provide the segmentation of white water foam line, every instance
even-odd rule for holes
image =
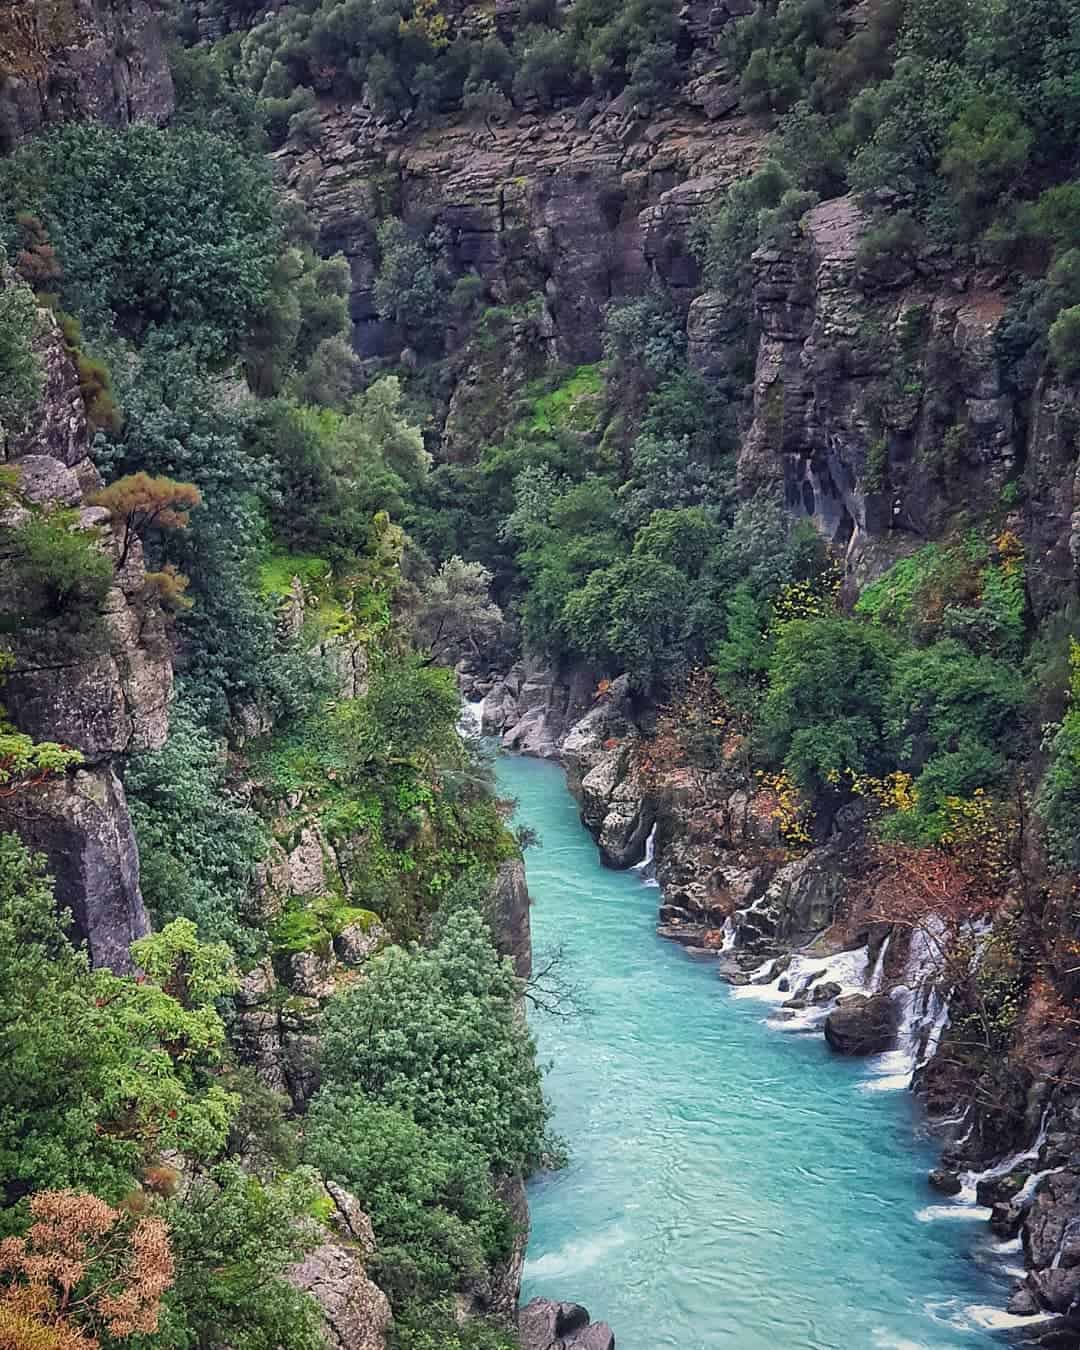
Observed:
[[[982,1171],[968,1171],[960,1175],[961,1191],[949,1202],[926,1207],[916,1212],[916,1218],[922,1222],[963,1219],[981,1221],[989,1220],[992,1210],[978,1204],[977,1187],[980,1182],[1006,1176],[1038,1158],[1047,1137],[1048,1107],[1043,1113],[1038,1134],[1031,1146],[1017,1151]],[[1022,1202],[1031,1198],[1038,1183],[1046,1176],[1061,1169],[1054,1168],[1035,1172],[1029,1176],[1015,1198]]]
[[[834,983],[840,986],[840,996],[864,991],[869,960],[867,948],[858,948],[823,958],[811,958],[795,954],[785,971],[767,983],[764,979],[774,962],[770,959],[751,973],[751,984],[732,988],[732,995],[737,998],[753,998],[776,1006],[823,983]],[[790,1032],[803,1032],[819,1028],[831,1010],[827,1003],[792,1011],[792,1017],[773,1022],[777,1029]]]

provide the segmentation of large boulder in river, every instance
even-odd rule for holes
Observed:
[[[830,1047],[838,1053],[852,1056],[876,1054],[889,1049],[894,1043],[897,1027],[897,1007],[886,994],[869,996],[856,994],[838,1000],[837,1006],[829,1015],[825,1023],[825,1037]]]
[[[615,1350],[615,1337],[607,1323],[591,1323],[587,1310],[580,1305],[538,1298],[532,1300],[518,1313],[518,1330],[522,1350]]]

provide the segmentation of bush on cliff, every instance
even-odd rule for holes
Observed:
[[[0,836],[0,1052],[5,1068],[0,1080],[0,1208],[15,1204],[32,1190],[53,1187],[86,1188],[112,1202],[126,1195],[143,1166],[162,1149],[181,1148],[205,1158],[223,1147],[236,1100],[211,1079],[224,1042],[224,1027],[211,1001],[231,985],[218,950],[192,946],[184,933],[166,931],[149,940],[148,962],[178,939],[190,948],[187,961],[206,961],[218,971],[207,994],[191,987],[188,997],[173,997],[150,978],[141,983],[90,969],[84,954],[73,946],[65,931],[66,915],[56,915],[51,888],[42,865],[11,835]]]
[[[323,1174],[356,1194],[372,1220],[378,1246],[373,1275],[396,1306],[449,1293],[466,1280],[480,1278],[489,1262],[506,1254],[510,1236],[508,1214],[496,1197],[488,1159],[483,1150],[450,1129],[434,1126],[420,1127],[405,1110],[373,1102],[358,1090],[323,1091],[309,1112],[305,1133],[305,1155]]]
[[[0,279],[0,442],[4,434],[23,430],[26,419],[40,395],[42,384],[42,373],[39,361],[33,349],[33,340],[39,321],[33,294],[28,286],[13,279]]]
[[[350,1091],[405,1112],[423,1129],[456,1133],[501,1171],[530,1170],[544,1152],[547,1115],[529,1032],[514,1011],[516,981],[508,962],[495,954],[487,927],[477,915],[465,909],[449,917],[437,945],[428,950],[389,949],[368,964],[366,980],[330,1002],[325,1017],[321,1059],[327,1092]]]

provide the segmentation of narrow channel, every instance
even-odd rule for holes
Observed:
[[[571,1145],[571,1166],[530,1185],[532,1227],[522,1296],[573,1299],[613,1326],[621,1350],[943,1350],[1000,1346],[1001,1309],[1020,1254],[996,1240],[969,1209],[940,1204],[925,1182],[936,1155],[908,1091],[874,1091],[867,1065],[831,1056],[821,1036],[786,1033],[766,1021],[768,1009],[755,999],[735,996],[713,967],[655,936],[657,893],[635,873],[615,873],[602,868],[557,765],[503,756],[498,769],[501,792],[519,800],[518,819],[537,830],[542,842],[527,855],[535,949],[565,945],[570,976],[584,989],[590,1015],[568,1020],[533,1018],[558,1131]]]

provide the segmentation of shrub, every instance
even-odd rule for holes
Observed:
[[[373,1274],[397,1307],[409,1299],[427,1299],[456,1290],[464,1281],[481,1277],[488,1263],[507,1251],[510,1235],[509,1215],[496,1197],[484,1149],[434,1121],[422,1128],[403,1109],[374,1102],[357,1090],[322,1090],[313,1104],[305,1128],[305,1156],[326,1176],[353,1191],[372,1220],[378,1245]]]
[[[423,347],[434,346],[441,342],[445,325],[448,283],[442,256],[442,240],[433,233],[423,240],[413,238],[401,220],[390,218],[381,224],[377,233],[380,259],[374,290],[375,303],[381,317],[400,326],[408,338]]]
[[[514,1011],[516,985],[509,963],[495,954],[486,925],[476,914],[464,909],[449,918],[439,942],[432,949],[409,952],[393,947],[367,962],[365,981],[333,999],[326,1009],[322,1047],[323,1074],[327,1093],[361,1093],[372,1103],[394,1108],[407,1115],[423,1130],[452,1133],[506,1172],[535,1166],[543,1150],[547,1115],[529,1034]]]
[[[894,640],[878,628],[845,618],[798,619],[780,628],[769,669],[769,689],[762,708],[762,732],[767,749],[775,760],[780,760],[797,783],[814,794],[823,794],[847,773],[879,775],[889,769],[885,747],[885,722],[890,675],[896,649]]]
[[[320,1233],[309,1217],[319,1193],[314,1176],[304,1168],[278,1182],[262,1182],[235,1162],[220,1163],[188,1184],[182,1193],[161,1207],[169,1226],[177,1262],[176,1286],[165,1296],[161,1329],[154,1343],[166,1350],[182,1350],[226,1339],[239,1350],[324,1350],[325,1342],[319,1311],[312,1299],[289,1284],[286,1270],[317,1243]]]
[[[33,341],[39,322],[35,300],[28,286],[13,280],[0,285],[0,439],[4,431],[17,432],[24,430],[28,416],[41,394],[43,376],[38,358],[33,348]]]
[[[140,849],[141,880],[144,897],[158,923],[167,923],[180,916],[194,921],[204,940],[224,940],[245,960],[255,955],[263,944],[262,935],[245,924],[257,864],[266,852],[268,842],[264,826],[254,814],[230,802],[224,792],[226,768],[224,746],[198,725],[193,709],[182,700],[173,708],[169,740],[162,750],[132,756],[124,778]]]
[[[1060,373],[1067,379],[1074,379],[1080,372],[1080,304],[1063,310],[1051,326],[1049,332],[1050,351]]]
[[[159,1149],[187,1149],[204,1158],[222,1146],[236,1099],[207,1078],[224,1042],[224,1028],[215,1011],[199,996],[187,1008],[149,980],[142,984],[89,968],[85,955],[74,948],[64,932],[69,915],[57,915],[42,865],[13,836],[0,836],[0,1047],[6,1071],[0,1079],[0,1169],[12,1199],[43,1186],[85,1187],[111,1201],[126,1195],[143,1162]],[[171,941],[167,931],[153,940],[160,945]]]

